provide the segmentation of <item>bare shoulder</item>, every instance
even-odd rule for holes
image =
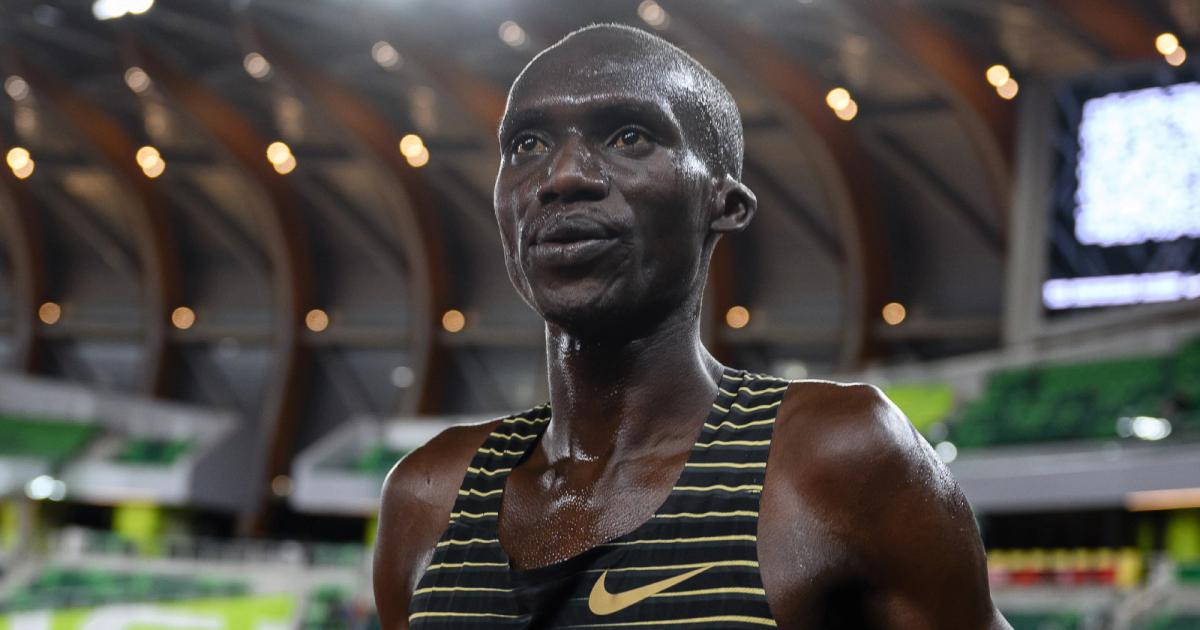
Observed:
[[[987,583],[986,560],[971,510],[950,472],[898,408],[876,386],[802,380],[790,385],[777,415],[764,490],[759,534],[773,545],[808,557],[789,559],[809,573],[798,575],[781,562],[774,568],[763,561],[771,604],[807,619],[825,619],[814,584],[831,592],[846,584],[861,584],[861,613],[871,618],[849,623],[847,627],[1005,628],[992,606]],[[822,627],[841,627],[821,620]]]
[[[844,384],[825,381],[808,380],[793,383],[788,389],[777,417],[774,440],[778,443],[773,452],[787,451],[793,455],[770,464],[776,477],[802,486],[817,487],[834,481],[845,491],[857,486],[864,491],[882,480],[920,482],[907,487],[916,492],[949,490],[954,481],[926,442],[897,407],[875,386],[860,383]]]
[[[382,510],[389,511],[391,507],[400,508],[422,507],[431,508],[446,504],[447,519],[468,465],[477,450],[500,420],[483,423],[453,426],[444,430],[424,445],[411,452],[394,465],[384,481],[382,493]]]
[[[455,426],[447,429],[399,461],[389,473],[383,485],[373,571],[374,591],[382,626],[386,630],[407,629],[407,611],[412,592],[428,564],[433,548],[447,526],[457,493],[472,457],[500,420],[480,424]]]
[[[970,518],[970,511],[948,470],[900,410],[875,386],[860,383],[844,384],[825,381],[799,381],[789,386],[777,418],[773,452],[785,451],[795,455],[769,462],[772,479],[803,493],[808,501],[814,501],[848,518],[859,517],[875,524],[906,511],[903,506],[921,505],[926,518]]]

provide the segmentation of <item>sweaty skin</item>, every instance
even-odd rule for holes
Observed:
[[[500,543],[517,570],[558,563],[640,526],[670,494],[716,392],[722,367],[699,342],[700,301],[712,249],[720,235],[742,230],[754,215],[757,200],[740,181],[740,126],[735,144],[717,146],[722,127],[698,107],[708,88],[667,43],[614,26],[581,31],[535,58],[514,84],[500,131],[501,162],[493,198],[508,270],[516,290],[545,320],[553,419],[527,460],[510,472],[499,519]],[[990,601],[983,550],[971,511],[945,468],[897,408],[874,387],[805,380],[791,385],[778,412],[762,496],[758,535],[760,569],[772,613],[781,628],[944,628],[949,630],[1009,628]],[[384,485],[374,568],[375,597],[384,630],[407,628],[408,603],[446,525],[467,465],[497,422],[451,428],[398,463]]]

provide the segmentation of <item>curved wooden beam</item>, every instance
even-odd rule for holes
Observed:
[[[274,333],[275,364],[262,408],[260,430],[267,445],[265,481],[286,472],[311,367],[308,353],[300,342],[305,314],[312,303],[312,264],[297,201],[284,178],[273,171],[264,154],[268,143],[245,117],[212,90],[193,80],[140,42],[130,39],[125,42],[155,83],[167,92],[184,112],[224,148],[242,172],[265,193],[267,211],[262,222],[266,248],[272,267],[273,304],[276,314]],[[261,528],[261,505],[245,529]]]
[[[1160,31],[1153,22],[1134,6],[1122,0],[1043,0],[1055,10],[1082,28],[1084,32],[1117,59],[1132,61],[1150,58],[1156,55],[1155,40]]]
[[[338,125],[349,131],[354,139],[386,173],[392,192],[407,202],[397,205],[392,214],[397,221],[414,303],[409,335],[418,396],[404,398],[404,407],[399,412],[425,414],[437,411],[438,397],[443,390],[446,369],[445,352],[438,342],[440,316],[448,307],[449,279],[447,275],[446,245],[433,192],[422,174],[407,163],[398,150],[398,142],[402,134],[396,132],[384,116],[346,87],[310,64],[306,64],[261,29],[252,26],[253,34],[267,57],[295,83],[304,89]]]
[[[94,150],[104,166],[137,203],[125,211],[139,254],[144,308],[145,354],[143,359],[142,392],[152,396],[165,396],[169,383],[169,375],[174,366],[173,351],[168,338],[168,320],[170,311],[178,305],[178,263],[169,220],[168,205],[154,184],[139,171],[134,158],[138,147],[115,119],[69,86],[55,78],[48,69],[18,57],[23,76],[36,91],[47,95],[46,100],[73,129],[77,137]]]
[[[897,2],[881,2],[877,0],[851,0],[845,4],[868,27],[879,34],[922,72],[930,87],[950,105],[952,114],[974,147],[988,179],[1000,234],[999,251],[1004,253],[1009,200],[1012,186],[1012,166],[1015,120],[1012,104],[1000,98],[985,78],[986,70],[992,64],[978,58],[974,50],[953,33],[912,6]]]
[[[872,164],[850,125],[836,118],[824,102],[824,95],[832,86],[825,84],[816,73],[796,60],[779,46],[700,2],[670,2],[668,8],[673,17],[672,33],[680,26],[688,26],[704,36],[707,43],[721,50],[722,54],[740,65],[746,74],[772,94],[784,109],[784,122],[811,154],[811,163],[818,172],[839,225],[844,258],[843,279],[844,307],[846,323],[841,342],[840,369],[854,369],[875,350],[871,333],[874,316],[882,306],[886,281],[880,221],[882,216]]]
[[[37,214],[32,197],[24,189],[23,182],[9,183],[8,178],[16,179],[6,169],[0,180],[0,224],[0,233],[4,234],[14,273],[14,332],[10,366],[23,372],[36,372],[41,366],[44,341],[39,331],[38,309],[45,299],[45,245],[38,224]]]

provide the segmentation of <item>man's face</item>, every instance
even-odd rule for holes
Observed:
[[[651,69],[635,60],[608,57],[586,44],[555,48],[533,64],[513,89],[501,128],[501,161],[493,197],[510,277],[523,298],[549,322],[587,335],[629,328],[634,321],[656,320],[699,296],[703,281],[705,242],[708,236],[707,203],[713,184],[712,173],[689,142],[689,135],[672,107],[670,97],[681,93],[681,73]]]

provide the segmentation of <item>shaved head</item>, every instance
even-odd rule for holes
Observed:
[[[696,60],[681,49],[657,36],[642,30],[618,24],[599,24],[576,30],[540,53],[528,64],[514,82],[509,94],[509,105],[520,95],[543,89],[549,84],[594,86],[606,82],[633,87],[646,94],[660,94],[665,97],[697,154],[703,158],[715,176],[728,175],[740,181],[744,148],[743,132],[739,112],[732,96],[723,84]],[[506,114],[499,131],[502,138],[511,122]]]

